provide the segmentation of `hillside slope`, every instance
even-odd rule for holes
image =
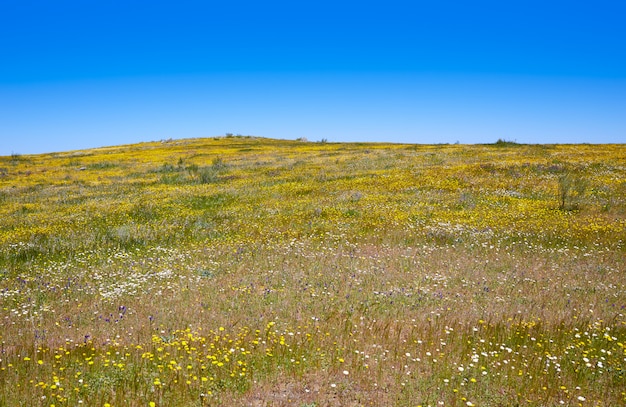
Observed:
[[[0,361],[0,405],[49,405],[97,404],[126,405],[266,405],[429,405],[533,405],[572,404],[616,405],[626,401],[626,319],[623,314],[626,303],[626,147],[622,145],[416,145],[357,143],[315,143],[242,137],[167,141],[40,155],[0,157],[0,306],[2,354]]]

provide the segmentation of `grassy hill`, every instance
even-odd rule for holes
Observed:
[[[129,406],[290,405],[298,406],[395,405],[403,406],[620,405],[626,404],[626,147],[622,145],[521,145],[504,141],[489,145],[416,145],[357,143],[314,143],[242,137],[166,141],[52,154],[0,156],[0,406],[100,405]]]

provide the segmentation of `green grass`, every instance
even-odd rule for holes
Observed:
[[[234,137],[169,141],[64,153],[0,158],[0,406],[121,406],[304,405],[491,406],[613,406],[626,404],[625,238],[626,234],[626,150],[623,145],[526,145],[502,141],[488,146],[315,143]]]

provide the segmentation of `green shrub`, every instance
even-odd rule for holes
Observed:
[[[578,210],[585,196],[588,184],[587,180],[581,175],[569,172],[560,176],[558,180],[558,191],[559,209],[564,210]]]
[[[493,144],[497,147],[508,147],[519,146],[519,144],[518,143],[514,141],[510,141],[502,139],[499,139]]]

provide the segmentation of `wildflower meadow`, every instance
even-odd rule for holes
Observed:
[[[626,149],[625,145],[523,145],[504,141],[483,145],[428,145],[310,142],[233,136],[202,139],[174,140],[37,155],[0,156],[0,406],[427,406],[626,406]]]

